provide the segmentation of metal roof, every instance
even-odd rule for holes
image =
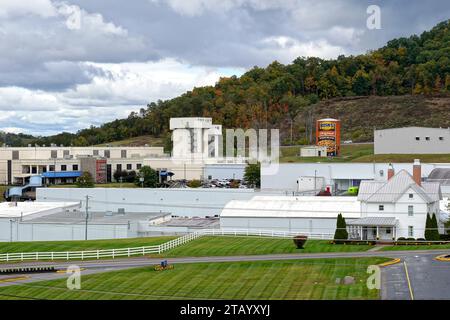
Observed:
[[[431,182],[426,182],[422,183],[422,186],[417,185],[411,175],[406,170],[402,170],[386,182],[374,181],[362,181],[359,189],[358,200],[365,202],[379,203],[388,202],[396,202],[407,190],[411,188],[417,193],[428,203],[434,202],[439,200],[442,198],[439,183]]]
[[[431,171],[427,179],[427,181],[432,182],[438,182],[442,184],[443,185],[450,185],[450,169],[448,168],[436,168]]]
[[[251,200],[243,201],[236,200],[228,202],[220,214],[221,218],[228,217],[247,217],[264,218],[268,217],[285,218],[336,218],[339,213],[342,213],[345,218],[361,218],[360,207],[360,203],[356,197],[315,197],[301,196],[297,197],[285,196],[255,196]]]
[[[42,177],[47,178],[74,178],[79,177],[82,175],[81,171],[71,171],[55,172],[51,171],[53,172],[48,172],[42,173]]]
[[[367,218],[362,218],[354,220],[347,222],[348,227],[349,226],[396,226],[397,224],[397,219],[393,217],[365,217]]]

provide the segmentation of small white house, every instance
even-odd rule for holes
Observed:
[[[375,239],[386,240],[396,239],[400,237],[409,238],[424,238],[427,214],[431,216],[435,214],[439,222],[440,214],[440,201],[442,197],[439,183],[435,182],[421,182],[421,167],[420,163],[417,159],[414,164],[413,173],[412,177],[406,170],[402,170],[394,175],[394,170],[392,166],[388,172],[389,180],[384,182],[380,181],[362,181],[359,190],[358,199],[361,203],[361,218],[348,223],[349,232],[349,236],[354,239],[375,240]],[[444,227],[440,220],[440,228]]]
[[[303,157],[327,157],[327,147],[325,146],[305,146],[307,147],[302,147],[300,150],[300,156]]]

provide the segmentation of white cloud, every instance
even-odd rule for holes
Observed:
[[[66,131],[74,132],[79,129],[87,127],[93,124],[99,124],[119,118],[124,118],[130,113],[152,101],[173,98],[197,86],[212,85],[222,76],[229,76],[233,74],[240,74],[244,70],[228,70],[199,66],[194,66],[172,59],[166,59],[156,62],[109,64],[86,62],[87,66],[101,70],[90,83],[78,85],[74,88],[58,92],[48,92],[14,87],[0,88],[0,110],[8,110],[15,109],[14,114],[10,114],[4,119],[0,118],[0,128],[24,126],[27,133],[40,134],[51,134]]]
[[[51,17],[56,15],[56,11],[55,8],[50,0],[34,0],[30,1],[16,0],[0,0],[0,17],[4,18],[9,17],[25,15],[35,15],[43,17]]]
[[[260,42],[263,44],[262,50],[262,54],[266,54],[277,58],[281,63],[289,63],[299,56],[311,57],[334,58],[341,54],[345,54],[345,49],[339,46],[332,45],[327,41],[323,39],[301,42],[299,40],[285,36],[278,36],[276,37],[267,37]]]

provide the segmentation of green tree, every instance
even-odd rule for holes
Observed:
[[[158,175],[156,171],[149,166],[142,166],[140,170],[139,169],[139,174],[136,176],[135,183],[138,186],[142,186],[142,185],[147,188],[156,188],[159,182]],[[142,183],[140,180],[142,177],[144,180]]]
[[[337,218],[336,231],[335,230],[334,240],[347,240],[348,238],[348,233],[346,229],[346,223],[345,218],[341,215],[343,214],[339,213]]]
[[[440,240],[440,236],[438,228],[438,224],[436,214],[433,214],[431,220],[431,230],[432,240],[434,241],[438,241]]]
[[[202,184],[200,180],[192,180],[187,183],[187,185],[188,187],[193,188],[200,188]]]
[[[426,240],[431,241],[432,241],[431,228],[431,219],[428,213],[427,215],[425,229],[425,233],[424,235]]]
[[[92,175],[88,172],[83,172],[81,176],[77,178],[76,182],[76,186],[79,188],[93,188],[95,184]]]
[[[245,181],[251,186],[256,188],[260,188],[261,174],[260,175],[261,167],[261,166],[259,162],[255,164],[248,164],[245,169],[244,178]]]

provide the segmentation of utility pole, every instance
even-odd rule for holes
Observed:
[[[85,215],[85,240],[88,240],[88,226],[89,210],[88,212],[89,206],[89,198],[91,198],[87,195],[86,194],[86,198]]]

